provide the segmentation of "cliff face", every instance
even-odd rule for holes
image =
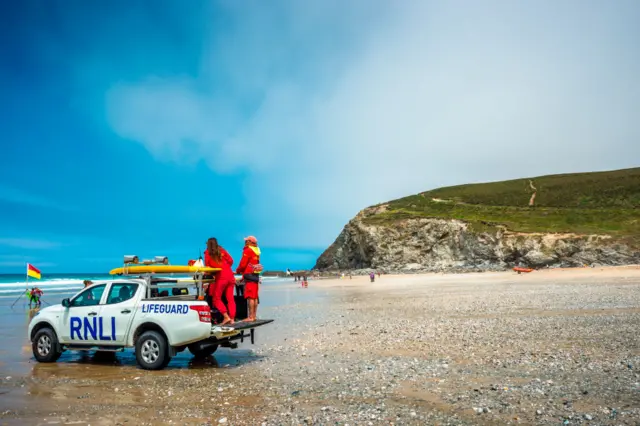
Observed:
[[[479,230],[468,223],[454,219],[409,218],[390,223],[378,224],[367,219],[379,213],[383,206],[364,210],[348,223],[334,243],[319,257],[314,269],[323,270],[338,270],[374,268],[389,271],[439,271],[500,270],[515,266],[542,267],[567,267],[589,265],[618,265],[640,263],[640,251],[604,235],[549,234],[541,233],[521,233],[511,232],[500,226],[486,225]]]

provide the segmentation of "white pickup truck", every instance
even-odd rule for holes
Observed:
[[[84,289],[71,298],[62,300],[62,304],[50,306],[38,312],[31,321],[27,330],[34,356],[38,362],[55,362],[65,350],[121,351],[130,347],[135,348],[136,361],[142,369],[156,370],[164,368],[176,354],[188,348],[195,357],[210,356],[219,346],[237,348],[237,341],[249,337],[254,344],[254,329],[274,320],[259,320],[251,322],[238,322],[232,325],[219,326],[212,323],[212,313],[208,304],[198,296],[202,291],[202,280],[195,296],[183,291],[173,291],[174,296],[165,296],[157,289],[168,286],[180,290],[180,280],[148,277],[124,279],[96,283]]]

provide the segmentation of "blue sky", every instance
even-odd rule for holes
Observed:
[[[243,236],[255,234],[261,242],[267,269],[310,267],[351,217],[368,205],[439,186],[553,173],[600,170],[638,166],[640,131],[637,120],[640,103],[639,3],[634,1],[445,2],[409,1],[298,2],[294,1],[28,1],[0,3],[0,109],[0,272],[21,272],[27,260],[47,272],[100,272],[117,265],[123,254],[168,255],[177,264],[195,256],[212,235],[239,258]]]

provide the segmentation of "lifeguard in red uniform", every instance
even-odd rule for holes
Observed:
[[[260,265],[260,256],[261,252],[257,244],[257,240],[255,236],[250,236],[245,239],[245,245],[240,263],[236,271],[237,274],[241,274],[246,284],[245,285],[244,297],[248,300],[248,318],[242,321],[256,321],[258,298],[260,277],[259,275],[262,271],[262,265]]]
[[[236,312],[236,306],[233,292],[235,284],[235,277],[232,269],[233,259],[225,249],[219,246],[216,238],[210,238],[207,242],[207,249],[205,252],[205,266],[222,269],[214,274],[215,282],[209,285],[208,294],[212,297],[214,306],[223,316],[223,322],[220,324],[233,324]],[[224,293],[227,301],[228,309],[221,300]]]

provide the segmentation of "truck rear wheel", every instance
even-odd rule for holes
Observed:
[[[206,347],[207,348],[202,349],[196,344],[192,344],[188,346],[188,348],[191,354],[196,358],[204,358],[211,355],[217,351],[218,345],[214,345]]]
[[[47,327],[39,330],[34,337],[32,344],[32,349],[34,356],[38,362],[49,363],[57,361],[62,352],[60,351],[57,337],[54,331],[51,328]]]
[[[148,370],[157,370],[162,369],[168,365],[170,358],[168,350],[168,344],[165,338],[159,333],[155,331],[146,331],[139,336],[135,345],[135,349],[136,359],[141,368]]]

